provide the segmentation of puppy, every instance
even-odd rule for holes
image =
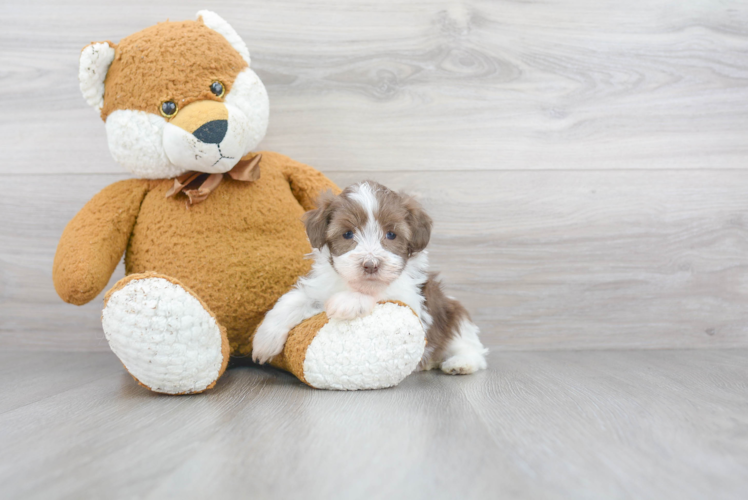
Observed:
[[[429,273],[426,247],[430,239],[432,220],[412,197],[394,192],[375,182],[367,181],[346,188],[338,197],[329,192],[322,195],[317,204],[318,208],[305,214],[304,221],[313,252],[314,263],[311,272],[299,280],[292,290],[280,298],[272,310],[267,313],[254,338],[252,358],[262,364],[281,352],[290,330],[305,319],[325,311],[329,318],[347,320],[369,314],[379,300],[397,300],[408,304],[417,314],[426,330],[428,344],[418,369],[427,370],[437,367],[448,374],[467,374],[486,368],[485,349],[479,339],[479,329],[471,320],[465,308],[455,299],[445,295],[435,273]]]

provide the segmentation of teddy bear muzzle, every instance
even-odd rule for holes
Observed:
[[[246,115],[237,107],[227,103],[207,100],[193,102],[177,112],[166,125],[163,136],[164,151],[172,164],[181,169],[209,173],[223,173],[229,171],[248,151],[248,145],[250,138],[250,124]]]

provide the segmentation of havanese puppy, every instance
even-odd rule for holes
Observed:
[[[252,358],[262,364],[281,352],[290,330],[302,321],[323,311],[332,319],[348,320],[369,314],[379,300],[397,300],[409,305],[419,317],[426,331],[427,345],[418,369],[427,370],[438,367],[448,374],[467,374],[486,368],[485,349],[479,339],[479,329],[471,320],[467,311],[458,301],[445,295],[435,273],[429,273],[426,247],[431,236],[432,221],[418,202],[410,196],[395,192],[373,181],[366,181],[346,188],[338,197],[329,192],[322,195],[317,204],[318,208],[305,214],[304,221],[313,252],[314,264],[309,274],[301,278],[292,290],[280,298],[272,310],[267,313],[254,338]]]

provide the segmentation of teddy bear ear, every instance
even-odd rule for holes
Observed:
[[[235,49],[248,64],[250,64],[250,55],[247,46],[234,29],[222,18],[214,12],[206,10],[197,11],[196,17],[198,21],[202,21],[207,27],[212,29],[222,35]]]
[[[94,42],[85,47],[81,52],[79,66],[79,79],[81,91],[88,104],[98,110],[102,110],[105,86],[104,82],[106,78],[107,72],[115,56],[115,50],[114,45],[110,42]]]

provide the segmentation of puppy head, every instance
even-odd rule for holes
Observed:
[[[305,214],[305,226],[312,247],[321,249],[327,246],[330,251],[332,264],[339,274],[354,288],[368,288],[388,285],[400,275],[410,257],[426,247],[430,238],[432,221],[417,201],[409,196],[395,192],[373,181],[366,181],[346,188],[338,197],[326,192],[318,201],[318,208]]]

